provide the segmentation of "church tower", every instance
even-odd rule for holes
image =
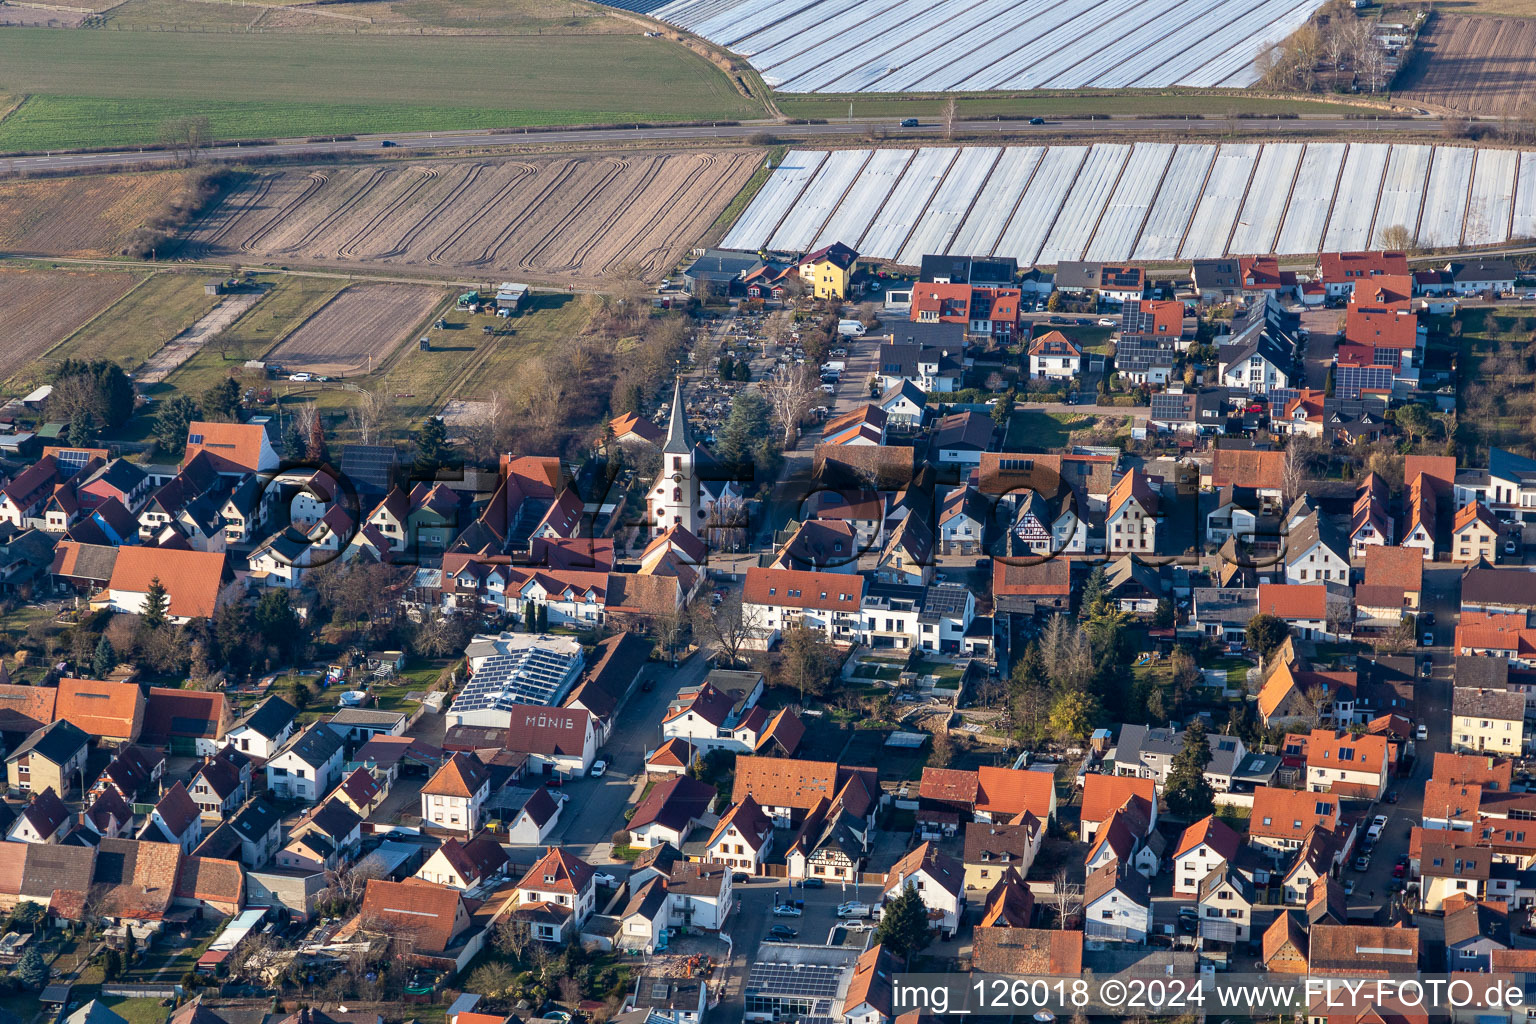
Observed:
[[[651,490],[649,502],[650,523],[655,533],[659,533],[675,525],[680,525],[697,535],[702,535],[703,516],[700,504],[700,487],[696,477],[697,453],[684,409],[680,376],[675,383],[668,430],[662,449],[663,462],[661,471]]]

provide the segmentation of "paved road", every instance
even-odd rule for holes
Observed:
[[[353,153],[378,153],[384,141],[395,142],[398,155],[471,146],[517,149],[530,146],[741,139],[766,131],[781,139],[836,141],[839,137],[867,135],[871,131],[883,131],[890,141],[943,137],[943,127],[935,123],[902,129],[897,120],[857,120],[815,125],[782,125],[767,120],[731,126],[673,127],[497,133],[479,131],[366,135],[335,142],[312,142],[301,139],[279,140],[269,145],[222,147],[204,152],[209,160],[240,161],[253,156],[294,158]],[[1441,125],[1437,118],[1353,120],[1331,117],[1285,119],[1167,118],[1146,119],[1116,117],[1107,119],[1052,120],[1035,127],[1023,121],[965,122],[961,129],[967,136],[990,132],[1027,137],[1033,135],[1182,132],[1197,135],[1224,135],[1240,128],[1299,135],[1345,131],[1374,133],[1433,132]],[[0,170],[33,170],[84,169],[101,165],[164,165],[176,159],[170,152],[124,149],[95,153],[46,154],[0,158]]]
[[[600,864],[610,859],[612,833],[623,824],[622,811],[641,791],[644,781],[643,762],[647,751],[659,745],[661,721],[671,698],[684,686],[700,683],[708,671],[708,661],[697,653],[675,670],[659,665],[649,665],[646,670],[657,683],[650,693],[637,688],[618,714],[611,739],[598,755],[609,762],[609,769],[603,777],[572,780],[562,790],[569,798],[562,819],[564,824],[556,840],[577,855]]]

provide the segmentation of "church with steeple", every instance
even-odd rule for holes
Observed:
[[[675,383],[668,430],[662,446],[662,468],[650,492],[649,504],[649,521],[654,533],[660,533],[675,525],[681,525],[696,536],[701,536],[705,522],[704,503],[705,494],[697,477],[701,453],[694,443],[684,408],[680,376]]]

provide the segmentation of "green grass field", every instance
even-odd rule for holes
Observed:
[[[1072,431],[1089,425],[1090,417],[1044,412],[1026,408],[1014,409],[1006,432],[1004,446],[1005,450],[1022,452],[1054,450],[1066,445]]]
[[[210,385],[217,383],[247,360],[260,358],[280,339],[298,326],[348,283],[343,280],[290,275],[278,275],[259,279],[272,286],[271,291],[219,336],[211,341],[168,377],[164,385],[152,386],[151,391],[178,390],[196,399]]]
[[[69,358],[87,359],[108,358],[132,371],[179,333],[189,327],[220,300],[204,293],[204,275],[165,272],[152,275],[97,318],[49,353],[50,363]]]
[[[1462,457],[1473,464],[1485,459],[1491,446],[1505,448],[1526,456],[1536,454],[1536,395],[1531,388],[1531,375],[1536,356],[1536,310],[1522,309],[1517,311],[1473,309],[1460,313],[1461,337],[1451,339],[1459,345],[1457,375],[1462,384],[1459,395],[1457,441]]]
[[[959,98],[957,106],[960,118],[977,119],[996,117],[1081,117],[1098,114],[1181,116],[1198,114],[1208,118],[1223,118],[1230,113],[1322,115],[1363,111],[1367,108],[1334,101],[1281,100],[1232,94],[1185,94],[1154,92],[1143,93],[1081,94],[1043,92],[1038,94],[989,94]],[[948,100],[939,96],[906,97],[875,94],[833,95],[796,95],[775,93],[776,104],[786,116],[835,120],[848,118],[851,102],[854,119],[877,118],[938,117]]]
[[[0,34],[0,59],[6,93],[29,98],[0,124],[0,151],[131,145],[157,141],[164,121],[185,114],[208,115],[215,136],[227,139],[502,127],[520,125],[750,117],[759,112],[710,62],[674,44],[641,36],[453,37],[61,31],[14,28]]]

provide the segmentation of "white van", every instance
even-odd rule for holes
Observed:
[[[838,324],[838,334],[847,337],[859,337],[865,335],[865,329],[863,323],[857,320],[840,320]]]

